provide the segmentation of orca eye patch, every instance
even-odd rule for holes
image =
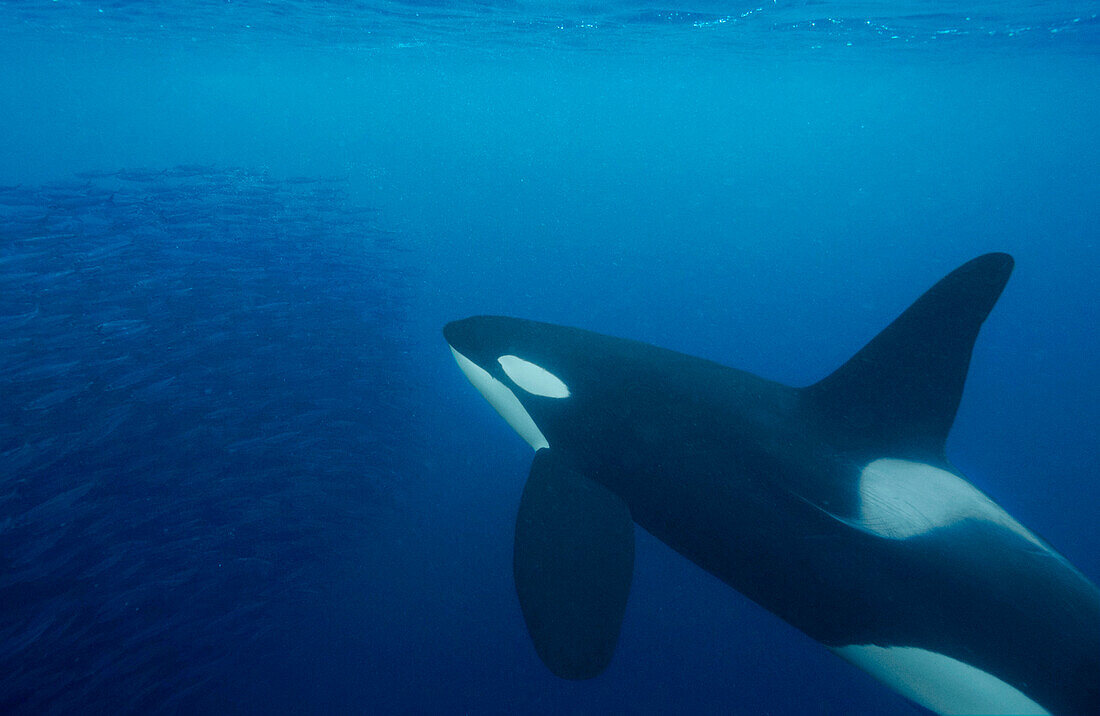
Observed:
[[[570,392],[567,386],[557,377],[542,367],[513,355],[505,355],[498,358],[499,363],[509,378],[520,388],[534,395],[551,398],[569,398]]]

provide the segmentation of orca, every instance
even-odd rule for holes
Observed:
[[[660,347],[572,328],[502,316],[477,316],[449,323],[442,330],[461,371],[536,452],[519,507],[514,539],[514,579],[519,602],[536,653],[553,673],[568,680],[594,678],[610,663],[619,634],[633,573],[635,523],[708,572],[913,701],[937,713],[1099,714],[1100,710],[1100,590],[1054,549],[967,481],[945,456],[945,442],[959,405],[975,339],[1011,274],[1015,262],[1008,254],[994,253],[975,258],[944,277],[840,368],[813,386],[792,387]]]

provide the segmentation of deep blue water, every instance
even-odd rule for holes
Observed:
[[[480,312],[523,316],[644,340],[801,386],[828,374],[949,269],[987,250],[1013,253],[1018,269],[981,334],[947,455],[975,483],[1095,580],[1100,579],[1100,389],[1096,268],[1100,265],[1100,39],[1096,3],[774,2],[755,4],[428,2],[57,2],[0,3],[0,486],[0,706],[3,711],[393,713],[729,712],[783,714],[916,713],[920,711],[639,531],[635,577],[618,650],[608,672],[586,683],[558,681],[534,656],[516,600],[511,576],[513,523],[531,452],[460,375],[439,332],[444,322]]]

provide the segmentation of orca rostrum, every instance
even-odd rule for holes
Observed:
[[[578,329],[507,317],[480,316],[449,323],[443,333],[460,367],[485,398],[537,452],[521,499],[515,533],[514,573],[519,602],[536,651],[552,672],[569,680],[595,677],[609,664],[618,637],[632,577],[635,522],[690,560],[903,695],[938,713],[1100,714],[1100,591],[1062,556],[962,477],[945,456],[945,442],[959,405],[975,339],[1013,270],[1012,257],[995,252],[976,258],[942,279],[837,371],[812,386],[794,388],[671,350]]]

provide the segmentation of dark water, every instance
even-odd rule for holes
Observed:
[[[528,642],[511,581],[512,524],[531,452],[461,378],[438,331],[444,322],[475,313],[502,313],[574,325],[656,343],[799,385],[829,373],[946,271],[985,250],[1012,252],[1018,269],[980,337],[948,456],[967,476],[1096,581],[1100,573],[1096,266],[1100,266],[1100,62],[1096,3],[694,3],[266,3],[41,2],[0,4],[0,698],[0,705],[21,712],[566,712],[917,713],[909,704],[640,532],[635,579],[616,659],[591,683],[560,682],[542,667]]]

